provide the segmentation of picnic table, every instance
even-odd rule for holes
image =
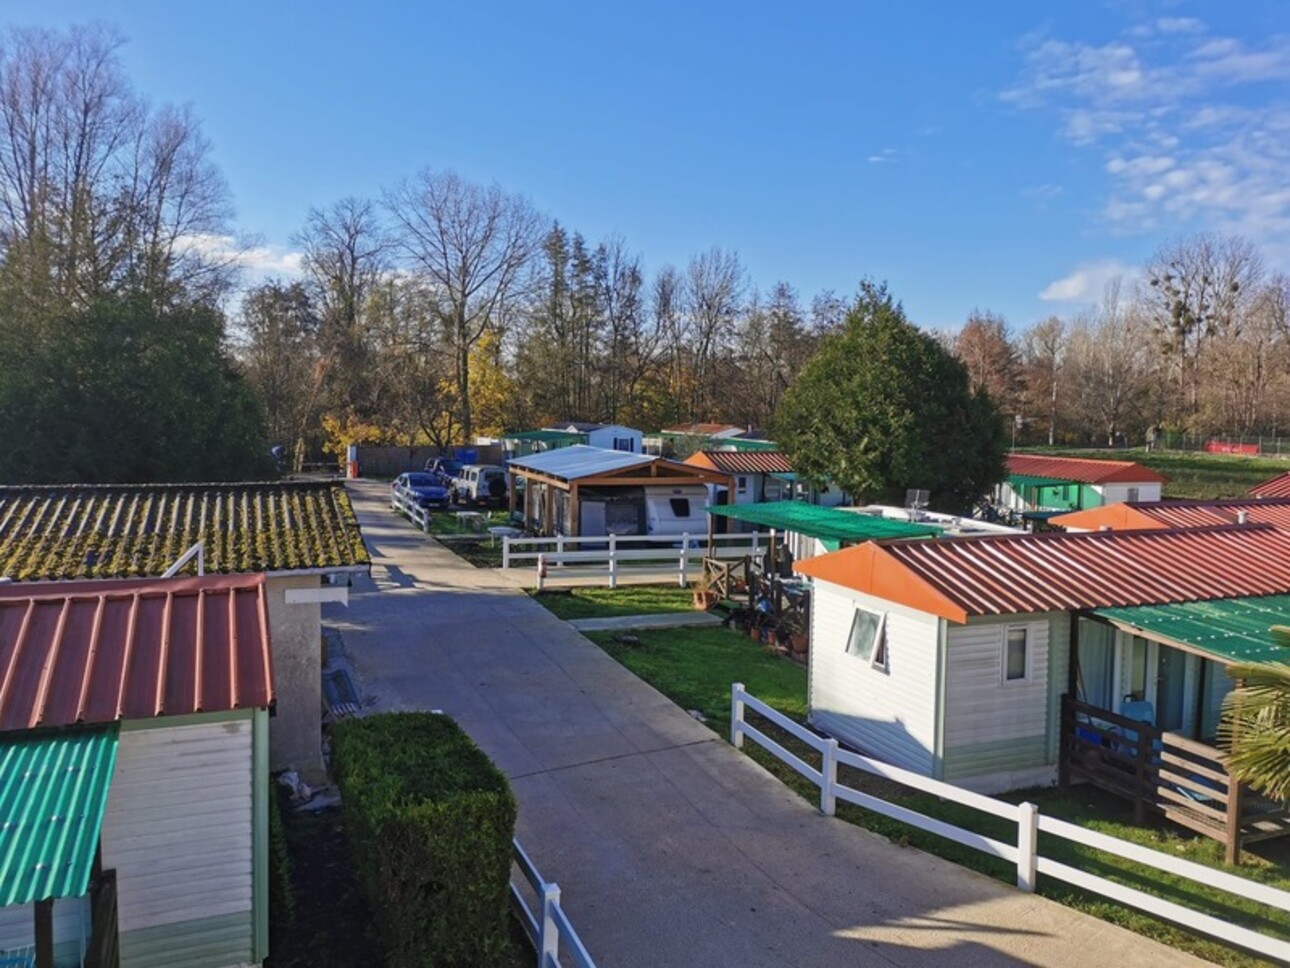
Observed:
[[[456,517],[459,527],[463,528],[467,527],[471,530],[477,532],[482,532],[486,522],[486,515],[479,511],[465,510],[456,512]]]
[[[490,544],[494,546],[498,538],[513,537],[518,537],[524,534],[522,529],[510,526],[492,526],[487,529],[492,537]]]

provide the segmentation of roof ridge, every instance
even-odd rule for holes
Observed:
[[[1115,540],[1128,536],[1168,536],[1191,535],[1217,532],[1238,531],[1243,533],[1285,530],[1271,523],[1261,522],[1244,524],[1232,523],[1220,523],[1187,528],[1164,529],[1158,528],[1131,528],[1073,532],[1056,531],[1007,534],[990,533],[945,535],[937,539],[932,544],[998,542],[1009,543],[1064,542],[1095,540]],[[895,539],[880,539],[881,544]]]

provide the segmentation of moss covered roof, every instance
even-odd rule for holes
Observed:
[[[0,487],[0,575],[16,581],[159,576],[192,545],[203,540],[206,573],[281,572],[362,567],[371,564],[355,514],[342,484],[329,482],[274,482],[262,483],[154,485],[65,485]]]

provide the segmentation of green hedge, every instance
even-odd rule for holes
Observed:
[[[291,870],[291,863],[282,812],[290,809],[289,796],[284,788],[275,782],[272,791],[272,802],[269,808],[269,896],[271,948],[277,948],[276,942],[284,936],[295,914],[295,898]]]
[[[371,904],[392,968],[489,965],[496,963],[508,947],[508,888],[517,805],[504,776],[449,716],[425,713],[392,713],[341,722],[332,729],[332,758],[360,880]]]

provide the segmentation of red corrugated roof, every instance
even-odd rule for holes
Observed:
[[[689,457],[685,463],[735,474],[784,474],[792,472],[792,465],[786,455],[776,451],[733,451],[708,450],[697,452]]]
[[[1122,461],[1048,456],[1025,454],[1011,454],[1007,456],[1008,473],[1091,484],[1168,482],[1168,478],[1158,472],[1132,461]]]
[[[0,585],[0,731],[90,723],[269,706],[275,698],[262,574],[192,578],[42,583]]]
[[[1290,470],[1256,486],[1249,491],[1250,496],[1261,498],[1284,497],[1290,497]]]
[[[1018,614],[1290,593],[1290,533],[1266,526],[1233,526],[1174,530],[1032,534],[867,544],[801,562],[797,571],[963,623],[971,615]]]
[[[1242,511],[1248,524],[1267,524],[1290,529],[1290,498],[1236,499],[1197,501],[1125,502],[1054,516],[1049,523],[1068,528],[1091,530],[1109,527],[1117,530],[1203,527],[1238,523]]]

